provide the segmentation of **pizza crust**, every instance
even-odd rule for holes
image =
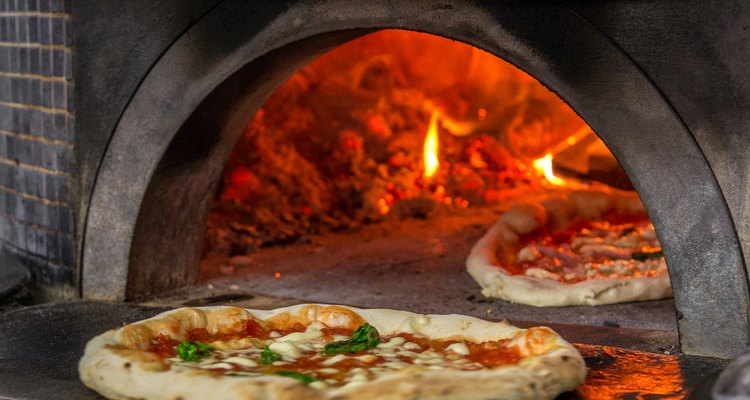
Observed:
[[[518,250],[519,235],[527,234],[546,225],[553,228],[565,227],[576,217],[595,219],[612,210],[633,214],[646,212],[635,193],[612,190],[576,190],[566,194],[558,194],[538,203],[517,205],[505,212],[471,250],[466,262],[467,271],[482,288],[482,294],[487,297],[500,298],[508,301],[540,307],[583,305],[591,306],[668,298],[672,296],[671,288],[668,276],[625,278],[600,278],[569,284],[549,279],[539,279],[523,275],[512,275],[500,266],[514,263]]]
[[[107,332],[90,340],[79,365],[79,373],[84,384],[110,399],[203,399],[212,398],[254,400],[330,399],[337,400],[372,398],[402,399],[551,399],[560,393],[574,389],[585,380],[586,370],[582,357],[569,343],[547,328],[520,329],[505,322],[491,322],[461,315],[424,315],[385,309],[359,309],[340,306],[298,305],[270,311],[250,310],[228,307],[188,308],[166,312],[150,319]],[[432,339],[447,339],[459,337],[476,342],[503,339],[516,336],[524,358],[516,365],[476,371],[432,370],[410,367],[355,387],[337,387],[320,390],[291,379],[273,375],[257,377],[230,377],[193,371],[168,369],[159,357],[147,351],[152,339],[161,333],[183,341],[189,329],[204,328],[211,332],[224,329],[228,331],[238,330],[249,316],[275,323],[309,323],[320,321],[328,326],[354,328],[366,320],[384,336],[398,332],[417,333]]]

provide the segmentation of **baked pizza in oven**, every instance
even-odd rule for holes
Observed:
[[[536,306],[600,305],[672,297],[666,263],[653,227],[639,198],[633,193],[611,190],[576,190],[566,193],[560,193],[538,202],[517,205],[506,211],[473,248],[466,262],[468,271],[480,285],[485,296]]]
[[[571,345],[550,329],[542,327],[520,329],[505,322],[491,322],[459,315],[424,315],[385,309],[359,309],[343,306],[299,305],[270,311],[250,310],[235,307],[185,308],[172,311],[104,333],[89,342],[79,366],[80,376],[85,385],[110,399],[376,399],[550,399],[581,384],[587,373],[582,357]]]

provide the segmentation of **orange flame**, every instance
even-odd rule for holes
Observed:
[[[433,111],[424,145],[424,151],[423,155],[424,159],[424,175],[426,178],[430,178],[435,175],[439,167],[438,152],[438,133],[437,129],[438,113],[437,111]]]
[[[551,153],[547,153],[544,157],[534,160],[532,164],[535,169],[539,172],[542,173],[547,181],[554,185],[559,186],[565,185],[565,181],[559,177],[555,175],[552,166],[552,161],[553,157]]]

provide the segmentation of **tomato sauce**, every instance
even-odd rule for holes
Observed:
[[[400,333],[393,336],[381,338],[381,343],[388,343],[395,337],[400,337],[417,346],[410,345],[407,352],[398,350],[407,350],[403,345],[397,346],[395,356],[387,357],[376,351],[368,350],[356,353],[340,353],[348,356],[331,365],[323,363],[337,355],[326,355],[319,351],[308,351],[299,358],[281,363],[263,364],[258,353],[252,358],[259,364],[255,367],[248,367],[234,364],[229,368],[217,368],[205,371],[216,374],[237,373],[245,372],[267,374],[273,374],[283,371],[299,372],[318,379],[345,383],[351,376],[353,370],[359,369],[372,376],[371,367],[382,367],[391,361],[398,361],[410,364],[420,364],[419,357],[414,355],[428,351],[440,354],[443,362],[458,369],[473,370],[517,363],[522,358],[516,347],[507,347],[509,340],[492,341],[481,343],[465,342],[469,350],[469,355],[461,355],[446,349],[451,345],[460,341],[452,340],[431,340],[427,338],[407,333]],[[240,334],[230,335],[234,337],[253,337],[261,339],[268,339],[271,332],[277,332],[282,335],[306,330],[305,326],[298,324],[286,330],[270,330],[263,327],[257,320],[246,320]],[[148,350],[164,358],[175,357],[177,353],[175,348],[180,342],[164,334],[160,334],[152,340],[152,345]],[[209,343],[216,340],[225,340],[231,336],[225,335],[211,335],[205,328],[190,330],[187,335],[188,340],[205,342]],[[347,328],[327,328],[322,329],[326,341],[330,342],[334,336],[351,336],[354,330]],[[215,358],[216,363],[239,354],[224,351]],[[451,360],[464,359],[473,363],[457,365],[451,364]]]
[[[292,333],[305,331],[307,327],[300,323],[297,323],[286,329],[269,330],[265,328],[256,320],[252,319],[244,320],[239,333],[221,333],[212,335],[204,328],[199,328],[188,330],[186,340],[207,343],[222,340],[228,340],[249,337],[261,339],[269,339],[271,332],[275,332],[282,336]],[[159,334],[153,341],[149,351],[157,354],[165,358],[176,356],[176,350],[173,348],[181,342],[163,334]],[[351,336],[353,330],[346,328],[324,328],[324,335],[326,331],[340,335]]]
[[[471,353],[466,357],[472,361],[477,362],[486,367],[496,367],[498,366],[517,363],[522,357],[516,348],[507,346],[510,340],[501,340],[478,343],[465,342]],[[450,345],[460,341],[451,340],[431,340],[405,333],[401,333],[396,336],[404,337],[408,342],[419,344],[421,351],[432,350],[441,353],[445,353]]]
[[[472,361],[477,362],[486,367],[495,367],[512,364],[516,364],[520,361],[522,357],[517,348],[507,346],[508,340],[499,340],[480,343],[466,342],[470,352],[467,358]]]
[[[300,323],[295,323],[292,327],[285,329],[277,329],[274,331],[278,332],[281,336],[289,335],[287,334],[298,332],[304,332],[307,328],[306,326]]]
[[[614,230],[625,225],[641,225],[649,222],[647,214],[632,214],[612,211],[606,213],[601,217],[594,221],[582,218],[578,218],[569,224],[565,229],[555,230],[546,226],[526,235],[521,236],[520,241],[522,247],[531,243],[537,243],[555,246],[564,243],[568,243],[576,237],[580,236],[580,232],[585,229],[591,230],[599,223],[607,223]]]
[[[260,323],[253,319],[249,319],[243,322],[243,327],[241,333],[242,337],[251,337],[263,339],[268,339],[270,331],[267,330],[260,325]]]
[[[152,340],[152,344],[147,351],[157,354],[163,358],[170,358],[176,356],[177,353],[175,348],[180,342],[164,334],[159,334]]]
[[[278,371],[290,371],[303,373],[314,377],[318,379],[332,379],[338,381],[342,381],[356,368],[368,369],[384,362],[384,358],[377,356],[368,362],[354,357],[367,354],[365,351],[358,353],[345,353],[349,356],[332,366],[324,366],[323,362],[334,356],[319,356],[319,353],[309,353],[289,364],[277,366],[266,366],[266,373],[274,373]],[[332,373],[322,373],[320,369],[331,368],[338,372]]]
[[[205,328],[194,329],[189,331],[187,340],[194,341],[204,342],[211,341],[213,338]]]
[[[326,327],[321,330],[326,338],[332,338],[335,336],[344,336],[349,337],[353,334],[354,330],[353,329],[338,327]]]
[[[575,274],[569,274],[570,270],[581,264],[607,264],[613,261],[612,256],[604,255],[593,255],[583,256],[570,246],[577,237],[586,237],[603,238],[600,234],[592,234],[592,232],[609,231],[623,235],[630,231],[640,229],[650,224],[647,214],[632,214],[615,211],[609,211],[596,220],[578,218],[569,224],[565,229],[555,230],[546,226],[526,235],[521,236],[519,242],[519,249],[529,245],[537,245],[550,248],[559,253],[560,258],[546,255],[532,261],[516,262],[502,265],[502,268],[512,275],[525,275],[528,268],[539,268],[560,275],[560,282],[570,284],[593,279],[591,274],[583,274],[579,271]],[[633,271],[633,276],[655,276],[657,271],[651,270],[646,272]],[[646,252],[658,251],[662,248],[645,246],[638,251]],[[618,275],[608,274],[613,278]],[[594,277],[601,277],[598,273]]]
[[[404,333],[400,333],[395,336],[404,338],[408,342],[414,343],[420,346],[419,353],[428,350],[432,350],[438,352],[444,352],[447,347],[454,343],[457,343],[457,341],[450,341],[430,340],[426,338],[413,335],[413,334]]]

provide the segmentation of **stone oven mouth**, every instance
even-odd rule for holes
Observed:
[[[139,84],[117,124],[96,177],[86,216],[80,276],[83,298],[119,300],[146,298],[178,288],[190,288],[203,277],[203,286],[222,284],[229,290],[245,272],[248,291],[261,282],[277,296],[290,287],[307,287],[295,298],[316,300],[311,291],[335,293],[342,285],[319,286],[319,277],[325,274],[357,281],[359,276],[355,270],[345,276],[327,268],[304,278],[280,268],[283,262],[269,258],[266,270],[250,267],[261,254],[282,253],[289,264],[302,264],[327,255],[319,243],[340,243],[361,233],[361,244],[393,240],[403,247],[362,248],[351,244],[352,256],[376,254],[395,263],[414,267],[414,280],[425,281],[436,269],[402,256],[412,251],[407,244],[433,251],[432,261],[442,262],[439,247],[458,248],[431,229],[444,222],[416,218],[431,202],[435,210],[446,209],[445,224],[459,228],[452,238],[476,238],[481,232],[480,223],[490,223],[492,207],[476,207],[475,194],[483,201],[487,190],[452,193],[462,185],[441,184],[446,193],[438,195],[438,182],[410,183],[421,192],[409,197],[387,187],[393,167],[374,157],[373,171],[386,164],[385,190],[360,193],[358,205],[384,223],[363,226],[354,236],[332,231],[319,240],[300,230],[278,238],[247,235],[248,242],[207,248],[201,269],[201,252],[209,209],[217,199],[242,198],[246,192],[227,193],[233,181],[252,181],[260,175],[241,163],[233,164],[231,152],[241,136],[254,135],[247,122],[283,81],[327,50],[383,28],[402,28],[457,39],[510,61],[537,78],[572,106],[610,149],[642,199],[660,236],[668,264],[676,301],[641,303],[637,312],[645,316],[659,309],[661,327],[678,325],[682,350],[690,354],[729,355],[746,341],[746,320],[733,318],[729,308],[717,309],[712,304],[747,304],[743,265],[733,224],[712,171],[690,133],[649,76],[608,37],[564,6],[539,9],[506,4],[499,7],[471,4],[423,12],[413,7],[375,8],[374,14],[342,2],[332,14],[300,1],[262,25],[242,24],[242,18],[260,18],[255,9],[223,2],[167,49]],[[407,147],[420,147],[435,110],[439,112],[438,142],[459,141],[446,122],[462,115],[480,119],[479,107],[467,110],[431,95],[432,109],[420,100],[407,121],[418,139],[403,140]],[[490,153],[457,151],[465,160],[442,153],[444,165],[469,164],[468,183],[489,182],[478,170],[492,170]],[[344,160],[350,174],[358,156],[346,152],[372,142],[361,133],[340,135],[348,140],[328,142],[329,154],[339,146],[338,166]],[[376,63],[356,81],[363,90],[398,81]],[[464,283],[453,287],[459,296],[449,296],[479,314],[486,303],[466,293],[470,283],[448,275],[441,282]],[[306,221],[298,216],[324,209],[333,197],[320,196],[320,201],[292,204],[290,221]],[[349,119],[371,122],[374,135],[386,136],[393,123],[367,111]],[[545,155],[514,148],[501,141],[507,152],[527,165]],[[370,272],[383,288],[386,265],[361,263],[362,269]],[[722,321],[727,343],[710,340],[715,329],[710,320]],[[359,216],[344,206],[343,230],[357,224]],[[419,152],[408,153],[416,167],[406,166],[406,173],[421,174]],[[443,287],[437,283],[422,292],[435,292],[432,303],[441,304]],[[258,241],[303,242],[308,235],[311,243],[289,243],[282,247],[265,247]],[[340,258],[329,263],[355,267],[362,259]],[[427,296],[414,290],[400,290],[412,296],[402,304]],[[229,262],[211,263],[210,252],[216,251]],[[604,315],[595,324],[623,325]],[[449,261],[460,274],[464,260],[456,257]],[[702,235],[698,226],[715,227],[715,235]],[[398,241],[386,224],[406,232]],[[718,301],[706,303],[699,293],[710,293]],[[554,167],[564,166],[561,153],[553,158]],[[260,230],[252,222],[236,230]],[[300,135],[293,143],[322,137]],[[461,309],[453,303],[444,306],[450,313]],[[554,29],[533,29],[553,21]],[[576,318],[582,310],[570,309],[569,317]],[[403,207],[407,219],[394,219]],[[492,108],[484,107],[488,119],[494,116]],[[477,142],[480,132],[464,137]],[[658,150],[672,148],[669,158]],[[247,247],[261,249],[256,253],[247,254]],[[370,294],[366,287],[356,293]],[[491,140],[479,141],[486,148]],[[274,136],[256,136],[268,141]],[[264,147],[279,147],[273,141]],[[411,240],[410,233],[424,241]],[[226,25],[234,29],[214,29]]]
[[[580,180],[566,181],[554,175],[553,165],[633,191],[624,171],[603,143],[572,109],[535,79],[504,61],[474,47],[435,36],[408,31],[386,30],[358,38],[323,55],[293,75],[273,93],[248,124],[228,161],[210,210],[204,254],[224,245],[224,253],[245,253],[241,250],[295,241],[303,235],[324,231],[339,231],[387,217],[427,217],[431,212],[512,201],[524,192],[545,192],[549,186],[565,189],[585,186]],[[228,231],[246,238],[227,244]]]
[[[481,317],[502,316],[513,320],[675,330],[674,303],[670,300],[592,308],[541,309],[485,298],[464,269],[470,249],[502,212],[517,203],[531,202],[583,188],[634,190],[621,166],[587,124],[558,97],[533,78],[499,58],[471,46],[432,35],[408,31],[384,30],[354,40],[331,50],[294,74],[273,93],[250,121],[232,152],[210,205],[202,247],[199,297],[221,290],[253,293],[315,302],[344,303],[356,306],[407,309],[430,313],[460,312]]]

